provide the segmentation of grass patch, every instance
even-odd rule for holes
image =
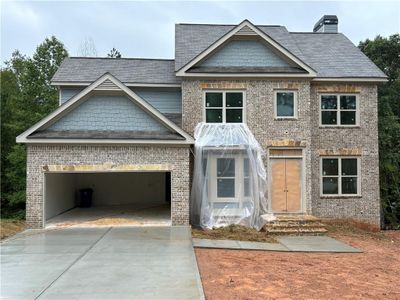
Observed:
[[[247,241],[262,242],[275,243],[277,242],[273,237],[268,235],[267,233],[262,231],[258,231],[252,228],[245,227],[240,225],[230,225],[230,226],[219,228],[215,228],[211,230],[207,229],[208,230],[196,229],[192,229],[192,236],[195,238],[205,239],[224,240],[234,240]]]
[[[9,219],[0,219],[0,234],[1,240],[14,235],[15,234],[25,229],[25,221],[23,220]]]
[[[360,237],[380,239],[385,239],[387,238],[383,232],[375,225],[370,224],[358,221],[345,219],[324,219],[323,222],[325,224],[329,234],[335,235],[336,234],[342,234],[355,237]]]

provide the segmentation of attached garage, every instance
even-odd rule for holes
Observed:
[[[52,113],[17,137],[17,142],[27,144],[27,190],[26,213],[27,225],[31,228],[41,228],[63,218],[71,216],[86,218],[85,222],[94,222],[107,223],[104,219],[129,217],[121,222],[139,222],[138,213],[162,204],[167,207],[169,199],[171,204],[167,211],[169,225],[189,225],[190,149],[195,140],[181,128],[181,113],[174,111],[159,111],[109,73],[105,74],[67,101]],[[91,208],[77,209],[79,189],[93,189],[93,204]],[[73,224],[73,217],[68,220]],[[132,221],[133,215],[137,218]]]
[[[78,226],[105,225],[141,225],[154,226],[171,225],[171,195],[170,172],[84,172],[80,173],[54,172],[46,172],[44,176],[44,219],[46,227],[56,227],[73,225]],[[84,190],[92,191],[90,207],[84,207],[82,196]]]

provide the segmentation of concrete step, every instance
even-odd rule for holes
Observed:
[[[282,223],[278,223],[268,224],[264,225],[269,228],[305,228],[303,229],[310,228],[323,228],[326,226],[323,224],[318,222],[315,222],[311,223],[293,224]]]
[[[264,229],[267,233],[277,235],[324,235],[327,231],[324,224],[321,221],[321,219],[310,215],[278,215],[276,219],[267,223],[264,227]]]
[[[289,222],[321,222],[321,219],[317,217],[310,215],[277,215],[276,218],[278,218],[274,221]],[[273,220],[272,222],[274,222]]]
[[[305,229],[303,228],[266,228],[266,232],[269,234],[276,235],[324,235],[328,232],[325,228],[321,227],[317,228],[310,229],[312,228]]]

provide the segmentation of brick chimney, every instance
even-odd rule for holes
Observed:
[[[337,33],[338,31],[338,19],[336,15],[324,15],[315,25],[313,31],[313,32],[332,33]]]

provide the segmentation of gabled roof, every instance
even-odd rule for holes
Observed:
[[[94,143],[136,143],[144,144],[148,143],[171,144],[194,144],[193,138],[182,129],[162,114],[156,109],[126,86],[113,75],[106,73],[96,80],[94,82],[50,114],[27,130],[15,139],[19,143]],[[133,102],[172,132],[181,136],[184,140],[163,140],[159,138],[153,140],[140,138],[136,139],[125,135],[124,139],[119,135],[116,139],[112,138],[112,134],[107,136],[107,138],[69,139],[62,136],[62,141],[52,136],[44,138],[38,138],[37,134],[35,138],[30,138],[31,135],[44,130],[84,102],[94,91],[105,91],[105,90],[122,92]]]
[[[174,60],[168,59],[147,59],[125,58],[116,59],[106,58],[69,57],[65,59],[53,77],[52,82],[53,85],[60,85],[60,83],[76,82],[90,84],[104,74],[108,72],[125,84],[172,84],[179,85],[181,80],[175,76],[174,67]]]
[[[341,78],[359,78],[384,79],[388,77],[368,58],[348,39],[342,33],[311,33],[313,32],[302,33],[288,32],[284,26],[274,25],[270,26],[262,25],[254,25],[259,29],[312,68],[317,74],[316,79]],[[179,70],[185,65],[208,48],[223,36],[236,27],[236,25],[194,24],[176,24],[175,31],[175,71]]]
[[[356,78],[366,77],[387,78],[387,76],[358,48],[342,33],[296,33],[294,32],[289,35],[296,43],[301,51],[300,57],[315,69],[318,73],[318,77],[323,78],[358,77]]]
[[[198,63],[206,58],[216,50],[234,37],[242,32],[246,35],[250,34],[258,36],[274,50],[278,52],[286,58],[289,61],[298,67],[306,71],[306,75],[302,74],[293,74],[293,76],[305,76],[314,77],[316,74],[314,70],[292,52],[286,48],[273,38],[246,19],[238,25],[232,28],[198,53],[193,52],[194,57],[188,58],[186,62],[179,61],[183,65],[176,67],[177,76],[181,76],[188,75],[187,71]]]

